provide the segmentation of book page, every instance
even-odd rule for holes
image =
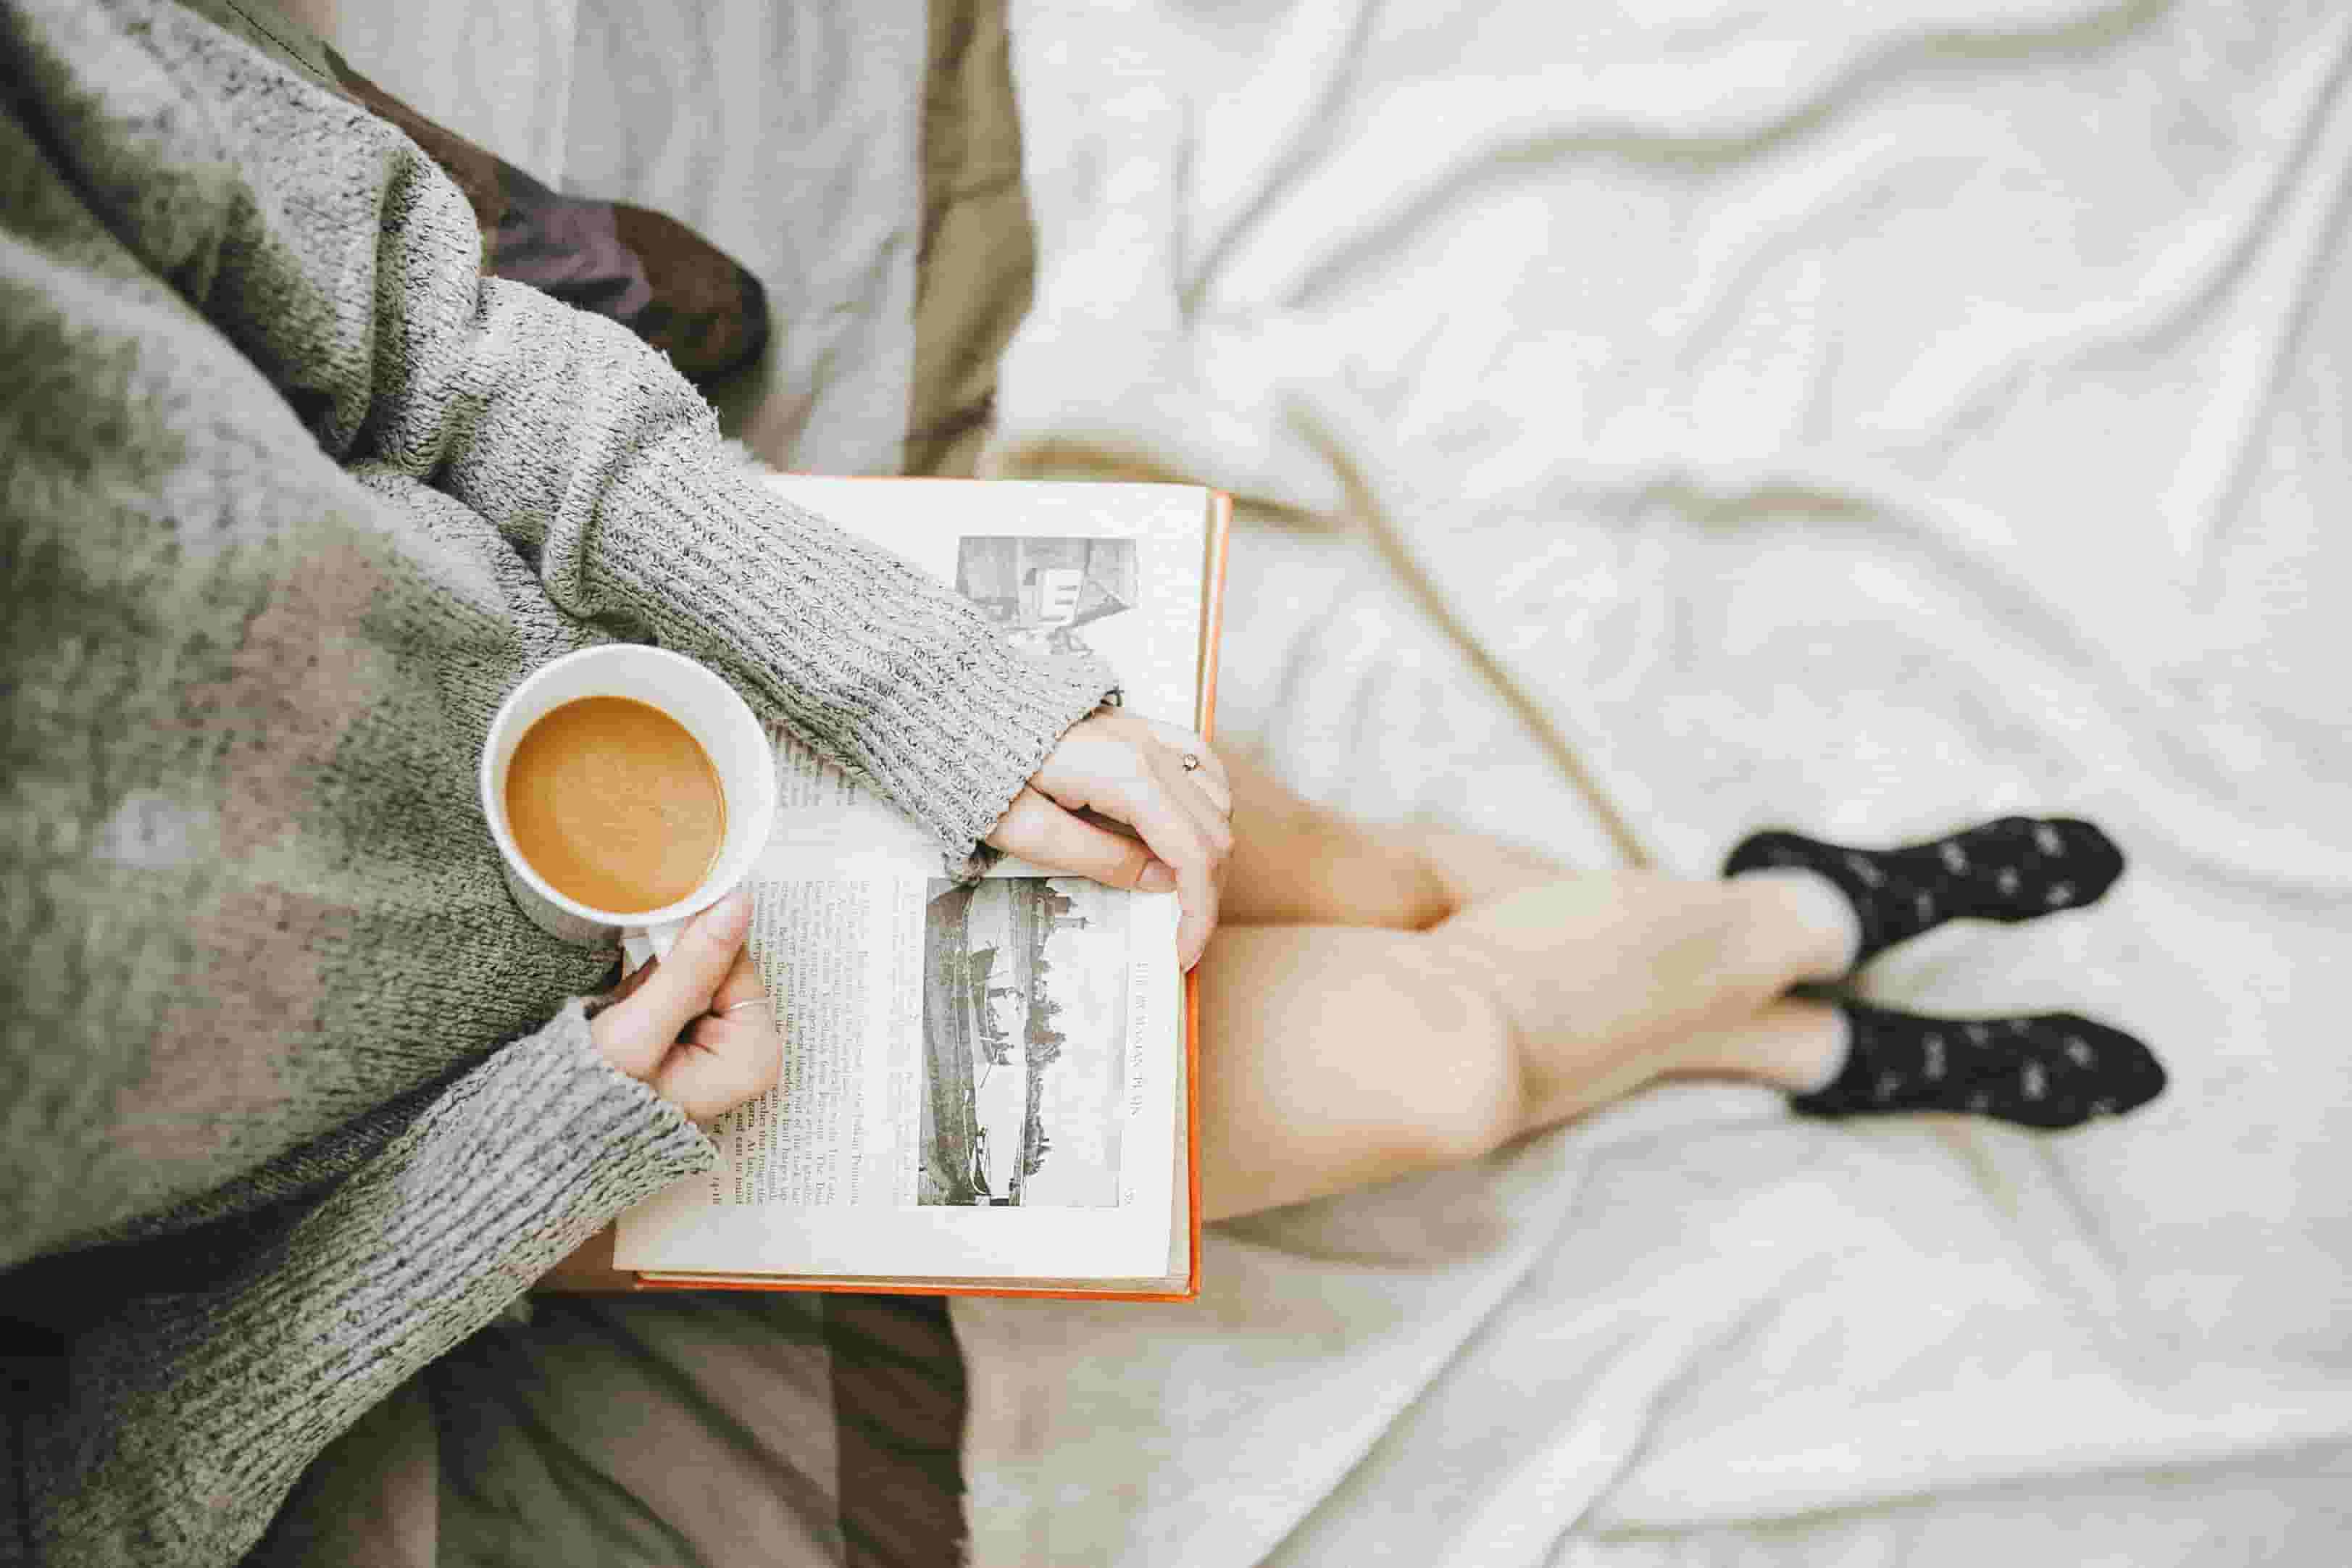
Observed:
[[[621,1217],[615,1266],[646,1270],[1118,1277],[1159,1274],[1167,1262],[1178,1161],[1181,994],[1173,954],[1175,901],[1115,891],[1079,879],[997,879],[962,887],[941,879],[774,881],[756,886],[751,947],[778,1016],[785,1053],[778,1089],[715,1122],[719,1167],[672,1187]]]
[[[1127,893],[1008,863],[975,887],[941,879],[939,850],[919,829],[789,735],[777,733],[780,817],[754,879],[753,955],[777,1008],[785,1055],[778,1089],[719,1121],[719,1169],[669,1189],[620,1219],[615,1265],[647,1271],[1124,1279],[1161,1275],[1171,1255],[1182,1164],[1182,991],[1175,959],[1175,898]],[[793,479],[786,493],[961,586],[1013,639],[1047,647],[1090,643],[1121,676],[1131,709],[1191,724],[1198,679],[1206,497],[1194,489]]]

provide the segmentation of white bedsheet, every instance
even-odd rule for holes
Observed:
[[[2128,1120],[2056,1138],[1953,1123],[1799,1124],[1766,1093],[1705,1086],[1658,1092],[1474,1169],[1265,1216],[1214,1234],[1197,1308],[959,1301],[972,1394],[966,1459],[979,1562],[1565,1563],[2341,1563],[2352,1527],[2352,486],[2345,197],[2352,170],[2352,13],[2336,5],[1935,0],[1833,7],[1777,0],[1399,7],[1025,0],[1014,56],[1042,249],[1036,308],[1007,359],[999,402],[1004,437],[1110,439],[1235,490],[1327,509],[1334,481],[1282,416],[1293,396],[1328,411],[1467,621],[1555,717],[1664,865],[1706,875],[1743,831],[1769,823],[1889,842],[2014,809],[2091,816],[2118,836],[2133,869],[2102,907],[2032,926],[1944,930],[1878,963],[1868,994],[1927,1012],[2082,1009],[2143,1034],[2173,1070],[2168,1095]],[[1588,865],[1604,851],[1589,811],[1375,573],[1330,542],[1253,533],[1234,555],[1226,725],[1314,795],[1376,817],[1433,816],[1507,831]]]

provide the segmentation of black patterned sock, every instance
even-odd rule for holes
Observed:
[[[1928,1110],[1979,1114],[2043,1130],[2073,1127],[2095,1116],[2122,1114],[2155,1099],[2166,1088],[2167,1073],[2148,1048],[2132,1036],[2070,1013],[1979,1019],[1945,1019],[1906,1014],[1849,1001],[1840,1005],[1849,1030],[1849,1055],[1836,1077],[1821,1089],[1790,1098],[1800,1113],[1826,1117]]]
[[[2098,827],[2077,819],[2012,816],[1989,822],[1941,839],[1885,850],[1853,849],[1780,830],[1755,834],[1735,847],[1723,870],[1726,877],[1774,868],[1811,871],[1835,885],[1854,909],[1862,930],[1855,967],[1885,950],[1951,919],[1965,917],[2014,922],[2089,904],[2102,897],[2126,868],[2121,851]]]

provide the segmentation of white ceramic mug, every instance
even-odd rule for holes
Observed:
[[[777,807],[776,762],[766,731],[740,696],[713,671],[682,655],[649,647],[616,643],[583,649],[551,661],[530,674],[507,697],[490,723],[479,763],[482,808],[500,854],[507,882],[520,909],[542,929],[569,942],[613,947],[631,930],[643,930],[661,952],[686,920],[726,895],[747,877],[766,844]],[[683,725],[701,746],[719,777],[727,824],[719,854],[702,881],[687,896],[658,910],[631,913],[599,910],[557,892],[519,853],[504,805],[507,775],[519,742],[535,721],[565,702],[595,696],[627,698],[654,707]]]

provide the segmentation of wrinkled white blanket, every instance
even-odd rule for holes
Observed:
[[[2080,1009],[2144,1034],[2173,1069],[2169,1095],[2126,1121],[2052,1138],[1948,1121],[1801,1125],[1760,1091],[1663,1090],[1472,1169],[1270,1215],[1213,1235],[1197,1307],[958,1302],[972,1392],[966,1458],[978,1562],[1630,1563],[2328,1563],[2352,1531],[2352,300],[2343,203],[2352,168],[2352,14],[2335,5],[1934,0],[1832,7],[1769,0],[1401,6],[1025,0],[1014,57],[1043,257],[1037,300],[1001,384],[1005,440],[1070,435],[1126,444],[1205,481],[1319,510],[1336,503],[1332,475],[1283,422],[1291,397],[1324,409],[1463,616],[1559,725],[1664,865],[1703,876],[1745,830],[1769,823],[1890,842],[2012,809],[2091,816],[2126,844],[2133,869],[2101,908],[2029,927],[1947,929],[1880,962],[1869,994],[1929,1012]],[[1590,811],[1360,553],[1325,541],[1253,534],[1234,554],[1226,726],[1315,795],[1380,818],[1426,815],[1510,833],[1589,865],[1602,852]]]

